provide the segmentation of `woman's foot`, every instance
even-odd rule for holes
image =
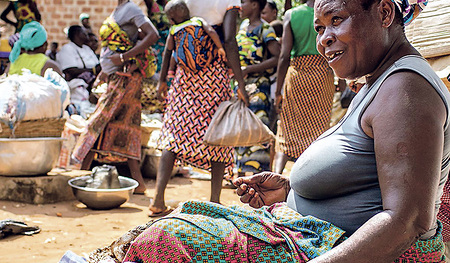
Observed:
[[[174,209],[172,207],[168,206],[169,207],[164,206],[164,208],[158,208],[151,206],[149,208],[149,212],[148,216],[151,217],[161,217],[170,214]]]
[[[146,188],[147,187],[143,186],[139,185],[136,189],[135,187],[134,194],[143,195],[145,194]]]

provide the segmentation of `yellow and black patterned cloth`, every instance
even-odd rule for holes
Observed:
[[[120,27],[110,15],[103,23],[99,31],[100,35],[101,45],[103,47],[108,47],[111,51],[119,53],[123,53],[133,48],[135,44],[132,42],[126,32],[120,28]],[[141,54],[130,60],[134,63],[136,63],[140,71],[144,78],[152,77],[155,73],[157,68],[156,59],[151,48],[148,48]]]

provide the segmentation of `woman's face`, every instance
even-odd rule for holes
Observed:
[[[269,23],[277,19],[277,11],[276,9],[272,9],[269,4],[266,4],[266,5],[262,11],[261,14],[261,18],[265,20],[265,21]]]
[[[372,5],[368,10],[363,10],[359,0],[316,0],[315,5],[315,12],[314,25],[315,29],[318,33],[317,40],[317,48],[320,54],[325,57],[337,76],[341,78],[354,79],[358,78],[373,72],[381,61],[385,44],[383,44],[383,31],[381,31],[381,21],[377,12],[377,4]]]
[[[240,15],[242,19],[248,18],[253,11],[255,3],[254,3],[250,0],[242,0],[241,3],[241,10]]]

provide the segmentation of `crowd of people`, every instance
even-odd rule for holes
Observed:
[[[283,14],[277,11],[280,6],[270,0],[145,0],[147,15],[131,0],[118,0],[114,11],[104,22],[97,34],[90,25],[88,14],[80,14],[80,25],[71,25],[67,31],[69,42],[59,49],[55,42],[47,52],[47,34],[40,22],[40,15],[34,0],[20,0],[10,4],[0,17],[16,27],[18,34],[12,44],[8,74],[21,74],[22,67],[42,76],[48,67],[65,77],[71,89],[71,115],[82,112],[94,86],[105,83],[106,91],[99,97],[73,152],[71,161],[89,170],[95,157],[98,162],[126,162],[134,179],[140,183],[135,194],[145,194],[146,188],[140,169],[141,151],[141,118],[143,85],[154,91],[154,99],[163,104],[163,125],[157,147],[162,151],[157,173],[155,195],[149,206],[149,217],[172,215],[154,223],[133,241],[124,262],[152,262],[173,258],[189,260],[265,261],[334,262],[445,262],[443,235],[448,238],[447,208],[449,187],[444,187],[449,172],[450,144],[449,111],[450,93],[428,64],[407,40],[404,29],[426,5],[427,0],[308,0],[294,7],[286,0]],[[245,147],[204,145],[203,138],[219,105],[233,97],[240,99],[277,136],[270,143]],[[179,162],[211,172],[210,202],[187,201],[174,211],[166,205],[164,195],[174,167]],[[339,123],[330,128],[330,114],[338,79],[358,80],[358,90],[346,114]],[[224,174],[234,175],[233,184],[242,202],[258,209],[253,210],[219,205]],[[27,9],[28,15],[13,22],[6,18],[8,12]],[[295,162],[289,177],[281,175],[288,160]],[[443,212],[438,216],[443,191]],[[95,54],[101,42],[101,55]],[[169,251],[162,255],[160,248]]]

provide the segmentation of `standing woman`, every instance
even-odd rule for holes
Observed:
[[[148,17],[152,22],[155,26],[158,31],[160,37],[156,43],[152,47],[154,51],[157,58],[157,73],[161,70],[163,56],[166,40],[169,34],[170,23],[164,11],[164,8],[166,4],[166,0],[143,0],[147,8]]]
[[[100,97],[95,111],[89,119],[87,128],[81,135],[73,152],[72,159],[79,162],[83,160],[82,169],[89,169],[95,153],[98,153],[101,161],[127,161],[133,178],[139,182],[139,186],[135,189],[135,193],[143,194],[146,188],[140,171],[139,162],[141,155],[141,132],[140,128],[141,114],[141,106],[140,99],[142,78],[154,75],[156,68],[155,57],[150,53],[149,47],[157,41],[159,35],[153,25],[136,4],[127,0],[118,0],[118,4],[112,14],[104,22],[100,30],[100,35],[102,46],[100,61],[102,69],[101,76],[105,76],[108,86],[107,91]],[[143,36],[138,42],[138,33]]]
[[[143,0],[147,8],[147,15],[157,30],[160,37],[156,43],[152,47],[156,59],[157,65],[156,74],[149,78],[144,78],[142,84],[142,92],[141,103],[144,111],[148,113],[160,113],[164,112],[164,103],[157,99],[157,85],[162,63],[166,40],[169,34],[170,23],[164,11],[164,8],[166,4],[166,0]]]
[[[335,87],[333,73],[326,61],[318,52],[316,46],[316,33],[313,26],[314,10],[314,0],[308,0],[307,2],[286,12],[284,20],[281,54],[278,64],[277,86],[275,103],[280,115],[280,126],[277,132],[276,151],[273,172],[281,174],[288,159],[295,161],[312,142],[321,134],[329,128],[329,124]],[[284,96],[281,95],[284,83]]]
[[[187,90],[198,95],[190,100],[192,104],[179,104],[168,105],[165,115],[165,123],[162,130],[161,147],[163,151],[157,173],[156,188],[155,196],[149,207],[149,216],[163,216],[172,210],[165,205],[164,193],[169,180],[176,158],[211,171],[211,184],[210,201],[219,203],[225,169],[233,163],[233,147],[215,147],[203,145],[203,136],[220,102],[227,100],[231,96],[229,87],[230,79],[227,66],[220,61],[216,61],[196,74],[184,74],[182,70],[177,68],[174,83],[180,89]],[[248,105],[248,98],[239,62],[238,48],[236,42],[236,22],[241,4],[240,0],[185,0],[192,17],[201,17],[214,28],[219,35],[223,35],[223,43],[230,66],[239,84],[238,97]],[[164,52],[163,64],[168,65],[171,57],[171,52]],[[168,66],[161,69],[161,76],[167,76]],[[169,92],[168,99],[173,96],[173,92]],[[183,106],[176,109],[178,105]],[[189,98],[185,97],[184,102]]]
[[[0,16],[1,19],[7,23],[13,25],[16,29],[16,33],[20,32],[23,26],[31,21],[35,21],[40,22],[41,20],[41,15],[37,7],[35,0],[20,0],[16,1],[11,1],[7,7]],[[17,21],[18,22],[14,22],[8,19],[7,16],[10,12],[14,12],[14,15]]]
[[[266,0],[242,0],[242,6],[241,17],[245,19],[241,24],[240,29],[236,37],[239,49],[241,64],[245,78],[246,88],[250,98],[250,103],[249,107],[261,120],[265,124],[269,127],[269,117],[272,107],[272,101],[270,93],[270,75],[272,75],[276,66],[280,52],[280,45],[276,38],[275,30],[268,23],[261,19],[261,11],[266,5]],[[270,165],[270,145],[262,146],[255,145],[250,147],[240,147],[236,148],[238,174],[242,176],[246,173],[256,173],[271,170]]]

